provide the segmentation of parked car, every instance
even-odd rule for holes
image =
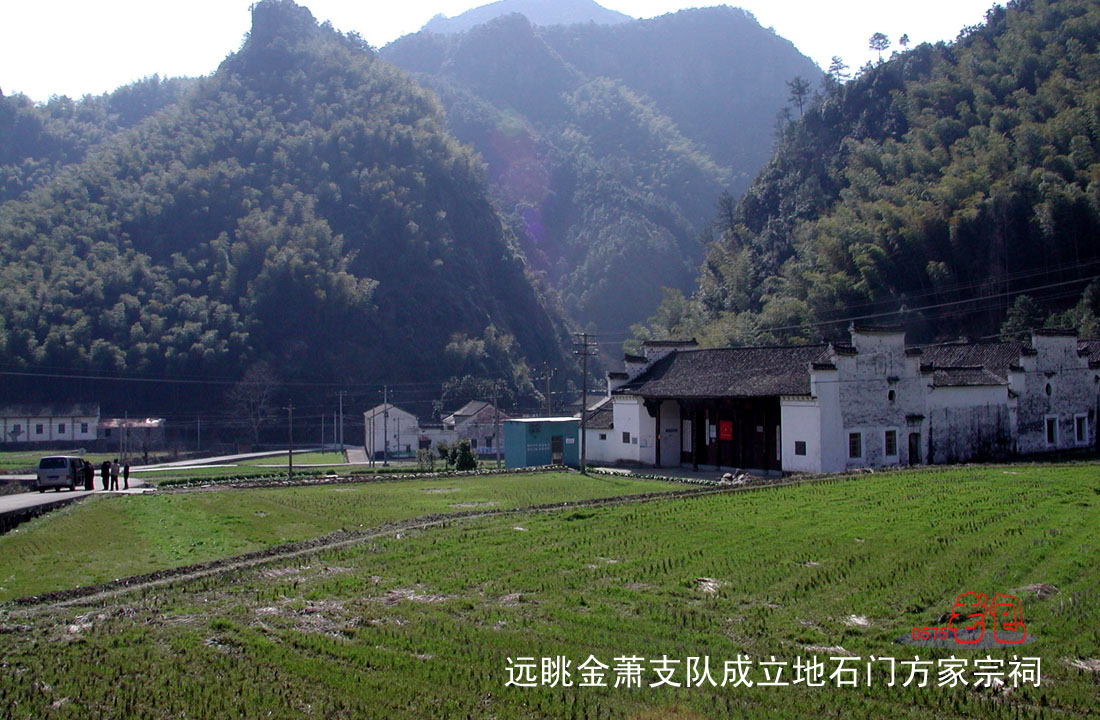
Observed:
[[[41,458],[38,464],[36,486],[39,492],[44,492],[46,488],[51,487],[59,488],[67,487],[71,490],[75,490],[78,484],[83,485],[83,458],[68,456],[51,456]]]

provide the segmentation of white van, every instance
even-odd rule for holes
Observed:
[[[44,492],[46,488],[51,487],[59,488],[67,487],[71,490],[75,490],[78,484],[83,486],[83,462],[82,458],[70,456],[52,456],[41,458],[38,465],[36,486],[39,492]]]

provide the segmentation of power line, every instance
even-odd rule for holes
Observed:
[[[1044,268],[1038,268],[988,277],[984,280],[965,283],[960,282],[911,294],[906,293],[904,297],[906,301],[937,295],[945,295],[1016,280],[1026,279],[1043,275],[1058,274],[1100,265],[1100,258],[1081,262]],[[959,303],[989,299],[997,299],[1016,294],[1024,294],[1049,287],[1092,281],[1098,279],[1100,275],[1092,275],[1087,277],[1021,290],[1004,291],[951,302]],[[630,329],[600,332],[601,343],[610,344],[622,344],[615,342],[609,342],[609,338],[633,339],[635,335]],[[846,306],[849,311],[865,307],[872,307],[888,300],[871,300]],[[931,304],[907,309],[907,311],[916,311],[936,308],[943,304]],[[762,328],[768,330],[799,328],[807,325],[799,325],[788,327]],[[834,322],[844,322],[852,318],[843,318],[818,324],[828,324]],[[1048,299],[1058,299],[1074,296],[1061,294]],[[897,302],[902,298],[889,298]]]

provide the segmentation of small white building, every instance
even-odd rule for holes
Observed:
[[[418,420],[416,416],[390,403],[384,403],[364,412],[365,447],[368,455],[380,459],[384,453],[389,457],[412,456],[420,446],[420,437],[421,433]]]
[[[98,427],[100,443],[100,449],[110,452],[116,452],[121,457],[128,457],[139,453],[147,458],[150,451],[165,448],[165,431],[166,421],[162,418],[125,418],[106,418],[101,420]]]
[[[84,404],[54,405],[11,405],[0,407],[0,444],[31,443],[90,443],[96,441],[101,409],[98,404]]]
[[[589,408],[588,414],[585,425],[585,447],[586,463],[591,464],[608,464],[621,462],[622,450],[619,446],[622,439],[616,435],[614,424],[614,406],[611,398],[607,397]]]

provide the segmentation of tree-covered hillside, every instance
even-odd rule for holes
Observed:
[[[509,377],[513,389],[529,389],[524,360],[561,362],[559,330],[527,279],[524,266],[486,197],[481,164],[447,134],[436,100],[374,54],[359,38],[317,25],[309,11],[288,0],[264,0],[253,7],[253,29],[240,51],[230,56],[212,77],[196,81],[179,101],[88,149],[82,161],[62,168],[52,180],[0,206],[0,363],[32,370],[64,368],[105,374],[239,377],[244,369],[262,360],[283,380],[348,382],[434,380],[469,373]]]
[[[383,57],[405,68],[440,95],[455,136],[477,148],[487,165],[493,197],[510,219],[533,266],[544,272],[575,320],[603,331],[622,330],[659,302],[662,286],[690,288],[703,251],[698,237],[713,212],[714,198],[725,189],[738,193],[769,156],[776,112],[788,102],[787,81],[798,75],[816,81],[821,72],[787,41],[762,28],[748,13],[725,7],[686,11],[653,19],[605,26],[595,24],[537,27],[520,15],[502,17],[457,36],[423,32],[400,39],[383,50]]]
[[[102,96],[88,96],[77,101],[63,96],[53,98],[45,105],[37,105],[24,95],[0,96],[0,203],[13,199],[53,178],[61,167],[82,160],[90,148],[121,131],[132,127],[152,114],[177,101],[193,81],[184,79],[161,80],[156,75]]]
[[[983,25],[964,29],[954,44],[922,45],[865,70],[850,83],[833,83],[825,97],[787,126],[777,152],[736,206],[730,205],[717,221],[722,232],[702,266],[697,289],[690,301],[672,293],[642,334],[694,334],[713,345],[813,339],[842,332],[844,319],[865,318],[904,323],[914,338],[996,334],[1008,316],[1010,330],[1053,312],[1064,313],[1048,322],[1095,328],[1097,291],[1082,295],[1087,282],[1100,274],[1100,5],[1089,0],[1020,0],[990,10]]]

